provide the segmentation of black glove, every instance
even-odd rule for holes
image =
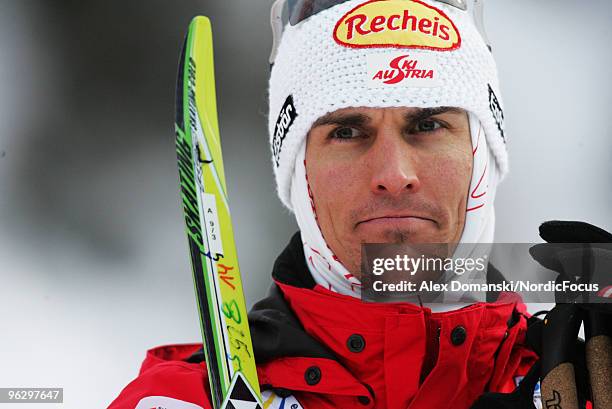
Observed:
[[[596,408],[609,407],[612,403],[612,395],[610,391],[610,377],[612,373],[612,349],[609,344],[612,334],[612,302],[610,287],[612,283],[612,234],[588,223],[572,221],[549,221],[540,226],[540,235],[547,243],[535,245],[530,250],[531,256],[543,266],[560,274],[556,282],[565,281],[582,284],[592,287],[585,291],[572,293],[568,292],[556,293],[557,306],[547,315],[541,334],[540,342],[542,363],[543,400],[545,389],[550,399],[552,392],[555,399],[560,396],[553,388],[567,386],[568,378],[567,365],[572,364],[575,375],[576,391],[571,393],[572,387],[566,389],[566,403],[573,393],[577,393],[578,403],[581,407],[587,398],[594,401]],[[580,341],[576,344],[577,334],[583,319],[585,323],[586,347]],[[538,339],[532,333],[531,340]]]
[[[536,409],[533,396],[536,385],[539,380],[540,372],[540,364],[538,360],[532,367],[529,372],[522,380],[518,387],[512,393],[493,393],[489,392],[482,395],[478,399],[471,407],[471,409]]]
[[[612,250],[612,234],[588,223],[573,221],[547,221],[540,226],[540,236],[548,243],[538,244],[530,248],[530,253],[535,260],[546,268],[559,273],[558,282],[565,280],[577,283],[597,285],[599,290],[595,292],[571,293],[556,293],[556,303],[565,303],[574,302],[579,303],[582,308],[598,311],[607,314],[612,314]]]
[[[612,234],[588,223],[571,221],[548,221],[539,226],[540,235],[547,243],[535,245],[530,250],[531,256],[544,267],[559,273],[558,282],[565,280],[577,283],[598,284],[600,292],[596,293],[590,292],[574,294],[563,293],[555,295],[558,303],[579,302],[579,304],[560,304],[550,311],[544,321],[534,316],[528,320],[527,343],[541,358],[513,392],[508,394],[496,393],[485,393],[473,404],[472,409],[506,409],[533,408],[533,391],[539,378],[544,379],[553,370],[563,363],[573,363],[579,407],[584,407],[587,399],[591,400],[584,341],[577,339],[578,328],[584,318],[587,340],[593,336],[602,335],[612,336],[612,301],[606,291],[612,283]]]

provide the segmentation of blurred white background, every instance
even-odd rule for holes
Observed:
[[[266,127],[266,86],[271,35],[268,25],[269,0],[195,1],[68,1],[0,0],[0,275],[0,387],[64,387],[64,405],[46,405],[48,409],[106,407],[136,375],[146,350],[155,345],[199,341],[200,335],[179,198],[173,131],[175,72],[185,28],[194,14],[211,16],[215,37],[219,109],[227,179],[238,250],[250,305],[265,294],[273,262],[297,227],[275,196]],[[612,132],[608,121],[612,108],[611,75],[612,3],[606,0],[488,0],[486,23],[500,70],[506,108],[511,173],[498,190],[496,240],[500,242],[538,242],[537,225],[549,219],[581,219],[612,231]]]

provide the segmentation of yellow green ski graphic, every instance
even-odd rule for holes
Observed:
[[[212,31],[209,19],[198,15],[190,24],[180,62],[177,85],[176,116],[176,143],[182,202],[190,253],[213,404],[216,409],[223,408],[261,408],[259,387],[248,321],[229,208],[217,116],[213,53]]]

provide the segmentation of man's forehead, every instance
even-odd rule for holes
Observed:
[[[339,109],[328,113],[318,118],[314,123],[312,128],[320,126],[335,124],[346,122],[361,122],[366,123],[371,121],[377,116],[385,112],[392,112],[403,117],[406,122],[410,122],[423,119],[432,116],[446,113],[459,114],[466,114],[465,110],[455,107],[431,107],[426,108],[408,107],[377,108],[367,107],[351,107]]]

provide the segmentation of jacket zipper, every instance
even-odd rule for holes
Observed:
[[[420,384],[422,384],[433,369],[437,363],[439,351],[440,343],[441,326],[436,322],[429,321],[435,325],[435,329],[433,328],[428,333],[426,344],[426,352],[421,374],[420,380]]]

